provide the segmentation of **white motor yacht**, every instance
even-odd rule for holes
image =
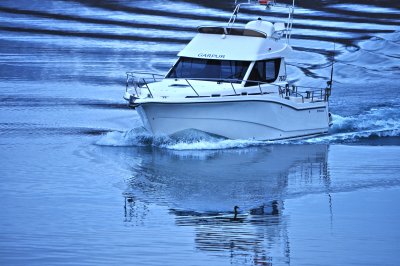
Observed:
[[[259,0],[255,1],[249,0],[243,3],[236,3],[236,7],[226,26],[199,26],[197,34],[178,55],[179,59],[165,76],[154,74],[128,72],[125,98],[137,111],[146,129],[156,135],[168,135],[190,129],[198,130],[232,139],[279,140],[309,137],[327,133],[330,122],[328,103],[332,83],[332,79],[325,88],[312,88],[296,86],[288,81],[285,60],[292,50],[290,43],[294,9],[294,5],[280,5],[274,1]],[[288,18],[286,22],[270,22],[260,18],[249,22],[242,27],[235,26],[235,22],[241,8],[246,5],[265,6],[267,10],[275,7],[288,8]]]

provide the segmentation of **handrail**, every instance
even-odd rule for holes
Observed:
[[[140,94],[139,93],[137,89],[139,86],[139,88],[144,85],[145,85],[147,89],[148,89],[151,96],[153,97],[149,87],[148,88],[148,83],[144,77],[142,78],[143,82],[144,83],[140,83],[140,77],[140,76],[145,75],[151,76],[153,80],[153,82],[156,82],[158,78],[156,77],[164,77],[164,75],[155,73],[147,72],[126,72],[126,77],[127,75],[126,82],[126,92],[128,91],[129,87],[129,83],[132,83],[133,88],[134,87],[136,95]]]
[[[144,84],[148,90],[152,99],[153,97],[154,99],[153,95],[154,94],[152,94],[147,82],[146,82],[144,78],[143,77]]]
[[[242,4],[237,4],[228,22],[227,27],[227,28],[223,30],[225,30],[229,28],[230,29],[231,29],[235,22],[239,12],[241,5]],[[229,32],[225,32],[226,35]]]
[[[303,103],[307,100],[311,102],[320,101],[328,101],[331,93],[329,86],[325,88],[315,87],[298,86],[292,85],[290,89],[289,84],[284,85],[253,80],[236,79],[206,78],[174,78],[173,80],[177,81],[182,80],[192,89],[196,96],[190,96],[193,97],[206,97],[199,94],[192,81],[213,81],[219,83],[219,84],[224,83],[230,84],[233,91],[233,96],[242,95],[235,88],[234,84],[253,84],[250,86],[246,87],[242,85],[241,88],[246,88],[251,89],[258,88],[259,92],[258,94],[263,94],[268,93],[264,90],[266,86],[272,86],[277,88],[277,91],[280,97],[289,99],[291,97],[301,97]],[[149,93],[149,97],[153,98],[154,96],[149,84],[167,79],[163,75],[146,72],[126,72],[127,76],[126,85],[126,93],[129,89],[133,85],[136,95],[139,95],[138,88],[146,88]],[[147,75],[151,78],[139,77],[134,74]]]
[[[198,96],[200,96],[191,84],[186,78],[185,80],[192,89],[196,94]]]

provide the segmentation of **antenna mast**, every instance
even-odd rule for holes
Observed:
[[[332,58],[331,70],[330,75],[330,79],[331,80],[327,81],[326,95],[326,99],[328,100],[331,94],[332,87],[333,81],[333,75],[335,59],[335,52],[336,50],[335,45],[335,41],[334,43],[333,42],[334,46],[333,54],[331,60]]]

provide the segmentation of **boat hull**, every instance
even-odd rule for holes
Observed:
[[[278,140],[283,139],[302,138],[327,133],[329,126],[329,117],[328,106],[326,102],[312,103],[296,103],[292,101],[279,98],[275,99],[261,99],[257,98],[231,101],[221,99],[203,100],[190,100],[183,102],[161,101],[152,101],[140,103],[137,109],[139,114],[146,129],[156,135],[170,135],[184,130],[193,129],[198,130],[232,139]]]

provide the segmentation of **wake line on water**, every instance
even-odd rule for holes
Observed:
[[[40,18],[53,19],[65,21],[73,21],[83,23],[88,23],[104,25],[111,25],[120,26],[141,28],[156,29],[166,30],[183,31],[190,31],[194,30],[194,27],[189,27],[182,25],[162,25],[154,23],[142,23],[129,21],[108,19],[89,17],[78,16],[66,14],[53,13],[49,12],[45,12],[36,10],[22,9],[9,8],[0,6],[0,12],[23,15],[35,16]]]
[[[128,146],[145,147],[147,146],[173,150],[217,150],[232,149],[264,146],[272,144],[350,144],[368,142],[368,140],[378,140],[386,138],[400,137],[400,115],[397,108],[375,108],[365,113],[353,116],[344,117],[337,115],[333,115],[333,124],[328,135],[301,140],[285,141],[258,141],[249,139],[247,140],[232,140],[195,130],[189,130],[170,136],[154,136],[149,133],[143,128],[137,128],[126,131],[115,131],[107,133],[98,140],[96,144],[102,146],[117,146],[121,147]]]
[[[105,39],[118,40],[139,41],[143,42],[145,41],[149,42],[164,43],[170,43],[185,44],[189,41],[187,39],[183,39],[163,37],[155,37],[132,35],[113,34],[107,33],[99,33],[87,32],[68,30],[44,29],[29,27],[18,27],[0,26],[0,30],[12,32],[20,32],[36,34],[45,34],[58,36],[81,37],[92,38]]]
[[[333,125],[330,130],[330,134],[325,136],[304,140],[300,142],[304,143],[330,143],[337,144],[343,143],[348,144],[371,140],[376,140],[393,137],[400,137],[400,113],[398,112],[398,108],[392,107],[387,107],[383,108],[374,108],[364,113],[352,116],[344,117],[337,115],[333,115]]]

